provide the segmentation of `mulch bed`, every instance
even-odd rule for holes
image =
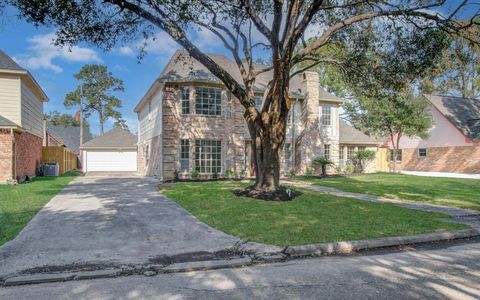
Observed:
[[[290,201],[301,194],[300,192],[287,188],[282,187],[278,190],[274,192],[264,192],[253,189],[253,185],[244,189],[235,189],[231,192],[237,196],[248,197],[256,199],[259,199],[267,201]]]

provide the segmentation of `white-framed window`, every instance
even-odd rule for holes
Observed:
[[[291,169],[291,160],[292,152],[291,143],[285,143],[284,148],[284,158],[285,170],[287,171]]]
[[[325,159],[330,159],[330,146],[329,144],[325,144],[324,147],[324,151],[323,155]]]
[[[402,149],[398,149],[397,152],[397,156],[396,160],[397,162],[401,162],[402,160]],[[390,161],[394,161],[394,151],[392,148],[390,151]]]
[[[148,160],[149,158],[149,146],[147,143],[145,146],[144,144],[143,150],[143,154],[144,158]]]
[[[216,116],[220,116],[222,113],[222,89],[218,88],[202,87],[197,87],[195,93],[195,110],[196,114],[203,115]]]
[[[220,174],[221,172],[221,141],[217,140],[195,140],[195,168],[198,172],[206,174],[211,174],[215,173]]]
[[[353,159],[353,158],[355,154],[355,147],[353,146],[348,146],[347,149],[347,160],[349,160]]]
[[[321,124],[325,126],[330,126],[331,124],[331,106],[329,105],[322,105],[322,111],[321,120]]]
[[[427,157],[427,149],[425,148],[419,148],[418,151],[418,156],[422,158],[423,157]]]
[[[263,98],[264,97],[258,96],[254,96],[255,105],[258,111],[259,110],[262,108]]]
[[[358,149],[358,151],[365,151],[366,150],[366,146],[359,146]]]
[[[190,115],[190,88],[185,86],[186,87],[182,87],[181,103],[182,109],[182,114],[188,115],[189,113]]]
[[[189,140],[185,139],[181,139],[180,142],[180,171],[183,172],[188,172],[189,170],[190,150],[190,145]]]

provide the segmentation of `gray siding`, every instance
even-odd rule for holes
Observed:
[[[21,114],[22,124],[21,124],[24,129],[42,138],[43,132],[43,103],[31,90],[22,80],[21,89],[22,107]]]

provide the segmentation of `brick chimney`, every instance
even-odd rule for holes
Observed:
[[[306,95],[304,102],[303,119],[303,125],[305,129],[311,126],[318,120],[319,114],[318,108],[319,104],[319,76],[317,72],[307,71],[302,74],[302,89]]]
[[[78,111],[75,115],[75,119],[76,123],[80,124],[80,111]]]

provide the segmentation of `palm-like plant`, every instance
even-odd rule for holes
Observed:
[[[329,165],[334,166],[335,166],[335,163],[330,160],[329,159],[324,157],[320,157],[320,158],[315,159],[313,163],[316,165],[322,166],[321,167],[321,174],[322,176],[326,176],[327,174],[326,170]]]

